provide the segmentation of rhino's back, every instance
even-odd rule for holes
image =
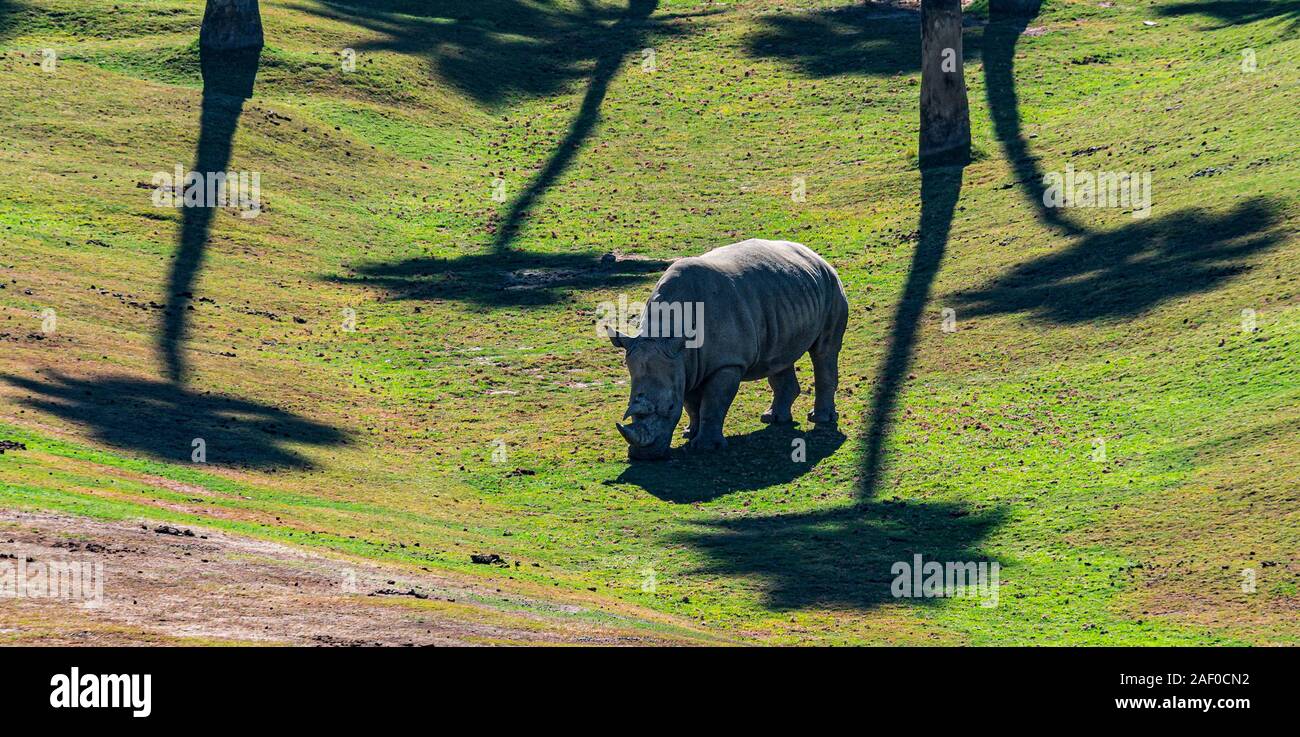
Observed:
[[[745,379],[761,379],[788,368],[823,334],[842,325],[847,315],[847,304],[842,285],[833,267],[811,249],[794,242],[751,239],[715,249],[697,257],[679,259],[663,276],[652,299],[663,301],[702,301],[704,305],[705,338],[695,357],[700,380],[724,365],[737,365],[743,368]]]

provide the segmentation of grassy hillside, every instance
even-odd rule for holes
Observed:
[[[253,85],[251,98],[205,96],[196,39],[202,4],[180,0],[0,0],[0,436],[28,447],[0,455],[0,505],[123,519],[170,520],[487,580],[506,588],[684,625],[727,639],[768,643],[987,644],[1293,643],[1300,639],[1300,356],[1297,249],[1300,173],[1299,16],[1295,2],[1049,0],[1034,18],[991,17],[982,0],[967,8],[965,55],[976,157],[965,170],[916,170],[919,28],[915,7],[841,2],[262,0],[267,45],[256,62],[221,74]],[[748,237],[798,239],[837,265],[853,305],[841,366],[840,433],[762,426],[768,387],[745,384],[728,419],[729,448],[717,455],[630,466],[614,427],[627,399],[621,356],[592,327],[601,301],[642,300],[668,260]],[[260,172],[264,210],[255,218],[154,207],[152,174],[227,158],[229,169]],[[1153,172],[1151,217],[1118,209],[1044,209],[1041,177],[1064,169]],[[892,598],[890,566],[919,553],[932,560],[1001,562],[1000,600]],[[470,553],[500,553],[509,568],[472,565]],[[207,464],[191,462],[193,439],[205,439]],[[57,330],[41,332],[44,309],[56,310]],[[807,442],[807,462],[790,459],[795,439]],[[1244,593],[1242,569],[1255,570],[1256,591]],[[804,202],[790,196],[796,176],[807,182]],[[59,54],[52,72],[40,66],[44,48]]]

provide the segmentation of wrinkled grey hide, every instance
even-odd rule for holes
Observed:
[[[837,362],[849,311],[845,292],[834,268],[809,248],[793,242],[752,239],[676,261],[659,280],[647,305],[639,336],[612,333],[611,342],[625,349],[632,393],[624,419],[631,418],[629,426],[615,424],[629,444],[630,459],[657,459],[667,457],[673,433],[684,409],[690,421],[685,434],[692,449],[708,450],[724,446],[723,423],[741,381],[768,379],[774,398],[762,421],[770,423],[792,422],[791,407],[800,391],[793,364],[806,353],[810,353],[815,375],[815,404],[807,419],[818,424],[833,424],[837,418],[834,397],[838,381]],[[690,341],[682,331],[651,337],[646,323],[655,304],[703,304],[701,332]]]

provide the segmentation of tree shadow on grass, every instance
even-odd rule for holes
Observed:
[[[1060,323],[1133,318],[1169,299],[1209,290],[1251,268],[1249,257],[1282,243],[1280,204],[1259,196],[1241,203],[1222,216],[1193,207],[1152,219],[1138,219],[1111,231],[1094,230],[1070,217],[1069,208],[1046,206],[1044,170],[1023,136],[1015,76],[1015,50],[1019,39],[1038,11],[1037,3],[1022,2],[1018,8],[1000,13],[995,5],[983,35],[985,90],[995,134],[1025,196],[1040,221],[1074,243],[1067,247],[1020,265],[978,289],[953,294],[959,313],[969,315],[1026,312]]]
[[[898,600],[890,589],[895,576],[891,569],[897,561],[911,563],[915,554],[922,555],[925,561],[976,562],[990,559],[978,546],[1006,517],[1002,508],[974,511],[959,504],[865,501],[851,507],[787,515],[722,519],[699,524],[703,530],[670,537],[672,543],[689,545],[707,555],[708,562],[690,575],[758,577],[763,581],[763,604],[771,610],[780,611],[815,607],[867,609]],[[938,599],[911,598],[910,603],[936,603]]]
[[[1288,33],[1293,32],[1300,27],[1300,2],[1277,0],[1217,0],[1206,2],[1180,2],[1158,7],[1156,12],[1163,16],[1202,15],[1211,16],[1222,22],[1218,25],[1212,26],[1206,30],[1216,30],[1235,25],[1242,25],[1273,18],[1290,19],[1286,29]]]
[[[432,55],[437,73],[479,101],[495,105],[517,94],[537,95],[558,93],[574,80],[586,78],[588,87],[566,134],[539,171],[508,207],[486,254],[472,254],[452,260],[416,258],[393,264],[373,264],[361,268],[361,278],[342,281],[374,282],[395,291],[399,298],[457,298],[484,305],[541,305],[556,301],[564,287],[572,289],[615,286],[635,280],[641,265],[606,268],[594,254],[532,254],[513,249],[533,208],[565,172],[594,132],[608,88],[629,55],[655,38],[681,33],[670,21],[682,16],[666,15],[651,19],[659,0],[629,0],[624,9],[583,2],[574,10],[521,2],[448,3],[431,12],[423,6],[400,0],[382,0],[364,8],[348,7],[344,18],[385,34],[391,40],[368,47]],[[549,279],[544,288],[529,288],[529,284],[509,284],[509,273],[529,269],[573,273]]]
[[[586,91],[578,112],[564,137],[541,170],[514,200],[498,229],[492,247],[495,252],[507,251],[517,237],[532,207],[572,164],[574,159],[594,130],[599,120],[599,113],[610,84],[629,53],[643,46],[647,37],[647,21],[658,5],[658,0],[629,0],[627,9],[602,36]]]
[[[217,208],[213,206],[184,207],[166,288],[167,302],[156,343],[169,380],[158,382],[123,376],[83,380],[52,372],[44,381],[9,375],[0,375],[9,384],[30,393],[19,401],[27,407],[88,428],[98,440],[112,447],[140,452],[161,461],[192,463],[195,439],[203,439],[206,462],[214,466],[264,469],[310,469],[314,465],[293,447],[297,445],[339,445],[349,441],[340,430],[277,408],[251,401],[185,389],[188,368],[182,352],[189,330],[188,309],[193,287],[204,261]],[[234,137],[245,100],[251,97],[260,62],[260,48],[222,52],[200,47],[199,58],[203,81],[198,139],[191,171],[204,175],[226,171],[231,159]],[[15,6],[8,0],[0,0],[0,16]],[[0,17],[0,32],[11,31],[10,19]],[[183,192],[184,183],[177,181],[177,196]]]
[[[862,499],[870,499],[875,495],[885,470],[885,444],[892,426],[898,400],[910,368],[922,319],[947,246],[954,212],[960,195],[964,172],[961,167],[936,167],[922,170],[920,201],[921,205],[919,235],[902,293],[896,306],[886,352],[877,371],[877,383],[871,407],[870,423],[862,440],[862,478],[859,494]]]
[[[1211,290],[1220,283],[1249,270],[1248,256],[1279,245],[1283,239],[1277,227],[1281,222],[1280,209],[1263,199],[1244,202],[1225,215],[1218,215],[1192,208],[1155,221],[1140,221],[1113,231],[1092,233],[1069,246],[1018,266],[977,289],[952,293],[959,313],[967,316],[1024,312],[1060,324],[1132,318],[1167,300]]]
[[[1042,205],[1046,186],[1043,181],[1043,172],[1036,157],[1032,153],[1022,129],[1020,106],[1015,75],[1015,49],[1021,35],[1038,11],[1030,2],[1017,13],[992,11],[983,33],[983,63],[986,97],[990,117],[994,125],[995,135],[1025,194],[1035,206],[1036,217],[1066,235],[1084,235],[1087,230],[1069,219],[1062,208],[1047,208]]]
[[[844,75],[888,75],[920,71],[921,58],[920,9],[886,2],[866,2],[858,5],[794,14],[773,14],[760,19],[761,29],[748,39],[748,52],[751,56],[783,59],[804,75],[811,78],[825,78]],[[979,56],[978,39],[963,39],[963,58],[968,62]]]
[[[526,252],[493,253],[462,256],[455,259],[415,258],[395,263],[366,264],[357,268],[355,276],[329,278],[336,282],[379,287],[393,299],[406,300],[450,299],[488,307],[524,306],[535,307],[560,302],[572,290],[606,289],[639,284],[648,274],[662,272],[669,263],[657,260],[624,258],[591,253],[542,254]]]
[[[139,452],[161,461],[191,464],[195,438],[204,440],[207,463],[213,466],[274,471],[280,469],[310,470],[314,464],[292,447],[296,445],[332,446],[349,443],[348,435],[336,428],[274,407],[247,400],[187,390],[170,383],[150,381],[126,376],[80,379],[53,372],[43,381],[2,374],[0,380],[31,394],[18,400],[22,405],[90,429],[96,439],[110,447]]]
[[[683,30],[672,23],[677,20],[720,12],[715,10],[686,14],[666,13],[650,18],[659,0],[630,0],[624,7],[617,3],[584,1],[560,4],[546,0],[442,0],[433,4],[424,0],[327,0],[319,5],[298,5],[297,10],[344,22],[376,33],[381,38],[353,43],[356,52],[386,51],[428,58],[434,75],[470,98],[491,108],[507,105],[519,98],[552,96],[564,92],[572,82],[602,76],[597,68],[612,50],[621,56],[649,39],[681,34]]]
[[[846,437],[836,430],[815,429],[809,432],[801,432],[796,425],[771,426],[743,435],[728,438],[728,448],[706,454],[693,454],[684,448],[674,449],[670,462],[633,462],[613,483],[628,483],[641,487],[659,499],[675,503],[692,503],[709,501],[733,492],[755,490],[788,483],[808,472],[842,445]],[[804,460],[794,461],[795,440],[803,440]]]
[[[29,5],[11,0],[0,0],[0,42],[17,35],[22,23],[26,18],[21,17],[25,15],[29,18],[36,10]]]
[[[206,182],[212,173],[225,172],[231,160],[234,138],[245,100],[251,97],[260,62],[261,48],[226,51],[199,48],[203,87],[198,139],[192,171],[201,174]],[[212,226],[218,210],[211,202],[206,206],[189,206],[182,208],[177,246],[168,275],[166,305],[158,338],[158,347],[169,379],[179,384],[185,381],[188,368],[183,355],[183,345],[189,330],[189,302],[193,297],[193,288],[206,256]]]

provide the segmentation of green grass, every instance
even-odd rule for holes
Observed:
[[[1297,38],[1285,5],[1226,24],[1212,13],[1169,13],[1172,3],[1049,2],[1023,36],[972,5],[965,43],[976,161],[965,170],[945,252],[902,384],[878,486],[864,491],[863,446],[882,363],[918,239],[920,175],[915,168],[919,39],[913,16],[849,4],[662,2],[649,20],[619,22],[624,4],[462,3],[262,2],[267,39],[253,97],[244,104],[229,168],[261,171],[266,210],[253,221],[217,214],[194,293],[185,348],[192,369],[182,391],[164,381],[156,345],[170,262],[181,214],[153,207],[141,181],[195,159],[201,80],[194,41],[201,7],[179,2],[0,0],[0,283],[0,434],[30,445],[0,457],[0,503],[115,518],[142,516],[215,526],[286,542],[500,580],[501,585],[649,611],[739,640],[773,643],[1171,644],[1295,643],[1299,560],[1296,336]],[[727,423],[733,446],[716,457],[629,468],[613,425],[626,400],[620,356],[592,328],[600,301],[643,298],[663,265],[627,260],[605,269],[598,258],[610,250],[661,261],[753,236],[801,240],[838,266],[853,305],[842,368],[842,438],[808,435],[809,463],[790,462],[791,442],[807,429],[761,432],[766,386],[744,385]],[[1116,210],[1066,210],[1072,234],[1043,221],[1024,174],[1065,168],[1154,171],[1154,214],[1143,222]],[[918,552],[939,560],[995,560],[1003,564],[1000,601],[892,599],[889,566]],[[549,172],[509,240],[502,235],[521,192]],[[470,552],[497,552],[521,565],[506,571],[470,565]],[[58,335],[36,341],[42,308],[58,310]],[[607,84],[595,118],[580,112],[595,78]],[[1012,58],[1015,92],[985,89]],[[208,440],[208,466],[189,463],[192,438]],[[45,47],[61,52],[56,73],[37,66]],[[1241,568],[1257,569],[1258,591],[1241,592]],[[940,331],[942,307],[956,309],[958,331]],[[338,69],[343,48],[358,50],[357,71]],[[1257,310],[1258,331],[1241,331],[1241,310]],[[807,179],[806,202],[789,197],[794,176]],[[1244,48],[1255,50],[1258,72],[1240,71]],[[641,48],[655,48],[656,71],[643,71]],[[345,308],[357,311],[357,331],[340,330]],[[1095,438],[1106,439],[1106,461],[1092,461]],[[490,198],[495,178],[505,180],[506,202]]]

